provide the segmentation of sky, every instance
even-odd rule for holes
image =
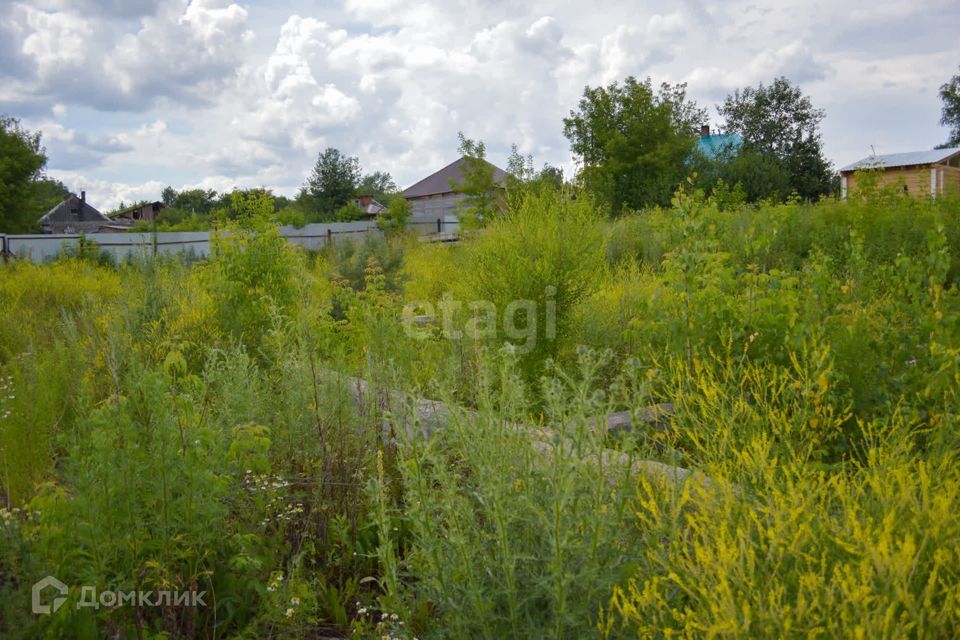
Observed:
[[[688,85],[688,95],[709,110],[714,128],[722,122],[714,107],[736,89],[787,76],[827,113],[821,128],[826,156],[838,167],[871,154],[928,149],[945,140],[938,90],[960,67],[960,2],[953,0],[719,2],[693,0],[552,2],[541,0],[316,0],[268,1],[220,0],[4,0],[0,5],[0,112],[19,118],[28,129],[41,131],[49,159],[46,171],[103,211],[141,199],[157,200],[163,187],[229,190],[235,187],[268,187],[278,194],[294,195],[326,146],[357,157],[365,172],[388,171],[402,189],[457,158],[457,131],[486,143],[488,159],[502,167],[514,143],[538,165],[562,166],[569,176],[575,167],[561,121],[576,106],[585,87],[635,77]]]

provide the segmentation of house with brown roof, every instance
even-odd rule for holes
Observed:
[[[455,185],[463,181],[462,169],[466,159],[462,157],[411,186],[400,194],[412,204],[411,214],[417,216],[434,216],[441,217],[455,214],[458,205],[465,198],[464,194],[457,191]],[[494,182],[502,187],[506,182],[507,173],[494,165],[487,163],[493,168]]]
[[[843,198],[857,189],[857,171],[873,170],[879,172],[880,185],[899,185],[903,191],[912,195],[935,197],[947,191],[960,192],[960,148],[946,148],[933,150],[881,155],[873,155],[841,168],[841,194]]]
[[[371,195],[358,195],[353,202],[363,213],[365,218],[371,219],[374,218],[382,212],[386,207]]]
[[[52,234],[87,233],[94,233],[104,230],[109,230],[116,225],[112,220],[86,202],[85,191],[78,196],[71,194],[37,221],[43,233]]]

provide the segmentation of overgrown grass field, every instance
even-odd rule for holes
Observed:
[[[509,212],[458,244],[433,246],[403,236],[335,246],[318,256],[299,253],[263,221],[223,235],[206,261],[151,260],[112,266],[81,256],[41,265],[13,262],[0,269],[0,636],[38,638],[953,638],[960,627],[960,204],[951,197],[931,202],[873,189],[846,202],[729,207],[681,189],[671,207],[607,219],[588,198],[536,190],[513,197]],[[204,591],[205,607],[175,602],[91,607],[83,587],[117,592]],[[53,616],[31,614],[31,585],[49,574],[70,586],[66,601]],[[670,403],[673,415],[655,425],[639,420],[643,407]],[[628,410],[632,428],[608,431],[606,416]],[[433,321],[409,322],[429,308]]]

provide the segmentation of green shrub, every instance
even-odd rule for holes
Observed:
[[[209,286],[212,290],[216,317],[223,330],[256,354],[259,350],[263,339],[277,317],[286,317],[296,312],[300,297],[300,282],[297,276],[302,267],[301,259],[288,242],[280,236],[277,228],[261,221],[248,228],[233,227],[224,232],[215,234],[212,243],[213,257],[209,264]]]
[[[384,211],[379,214],[377,218],[377,227],[388,236],[395,235],[404,231],[407,225],[412,207],[411,203],[403,197],[396,197],[391,199],[389,204]]]
[[[502,357],[483,359],[477,414],[453,409],[448,422],[428,441],[401,429],[396,463],[402,495],[402,513],[383,505],[379,513],[381,540],[388,537],[404,551],[402,558],[391,548],[380,548],[385,609],[398,606],[412,633],[443,637],[497,638],[590,637],[611,587],[631,570],[635,546],[640,539],[627,506],[635,479],[630,465],[603,467],[595,463],[603,448],[603,436],[587,418],[604,412],[608,401],[591,387],[598,362],[592,354],[583,354],[577,375],[555,377],[545,383],[545,412],[550,424],[563,433],[546,456],[536,445],[535,428],[518,428],[513,421],[530,409],[516,360],[507,349]],[[392,505],[383,471],[371,487],[375,499]]]
[[[491,304],[497,315],[495,338],[497,344],[512,343],[522,351],[521,366],[528,381],[534,381],[541,374],[546,359],[557,357],[565,340],[570,338],[575,307],[597,287],[603,264],[604,235],[600,215],[589,197],[572,200],[565,194],[551,190],[532,191],[506,216],[492,220],[466,247],[464,265],[454,292],[465,304],[480,301]],[[512,335],[507,322],[512,322],[519,335]]]
[[[172,353],[164,374],[142,369],[131,371],[130,393],[92,412],[79,426],[83,433],[70,450],[63,478],[67,485],[51,484],[32,501],[31,507],[44,515],[33,531],[36,576],[53,575],[72,587],[67,604],[51,617],[37,621],[47,634],[58,635],[73,629],[81,636],[95,637],[93,629],[114,629],[123,634],[142,633],[188,636],[214,623],[232,625],[251,613],[257,599],[256,574],[270,553],[243,524],[259,517],[255,511],[232,515],[230,506],[245,468],[256,466],[257,447],[237,447],[244,432],[235,433],[233,440],[205,425],[200,400],[204,392],[200,380],[186,373],[182,359]],[[92,585],[100,591],[206,591],[207,607],[187,607],[168,603],[153,607],[128,606],[98,609],[76,606],[82,593],[79,585]],[[230,455],[240,449],[246,455]]]
[[[365,236],[362,242],[334,242],[324,251],[329,259],[330,274],[335,274],[345,279],[355,291],[361,291],[365,285],[365,272],[370,259],[374,258],[384,273],[387,291],[398,292],[403,284],[402,269],[406,244],[400,241],[393,241],[370,234]]]
[[[32,497],[37,486],[50,478],[57,456],[57,439],[63,429],[75,420],[84,387],[84,368],[83,355],[75,332],[68,328],[64,339],[57,339],[50,348],[39,353],[24,353],[0,369],[0,505],[22,507]]]

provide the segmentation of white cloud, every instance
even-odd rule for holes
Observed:
[[[151,108],[161,98],[184,103],[210,103],[232,78],[253,35],[247,28],[247,10],[237,4],[221,0],[165,0],[142,4],[139,10],[149,11],[138,17],[139,27],[127,32],[126,22],[91,16],[83,11],[84,5],[54,2],[37,6],[16,4],[9,6],[4,22],[19,41],[20,67],[30,72],[20,74],[18,90],[54,101],[79,104],[107,110],[143,110]]]
[[[562,118],[575,108],[584,88],[633,76],[661,81],[687,81],[689,94],[708,107],[735,89],[787,74],[828,111],[825,145],[838,164],[853,160],[867,142],[927,146],[938,138],[936,87],[955,72],[959,49],[952,38],[925,35],[960,17],[956,3],[932,0],[921,7],[888,0],[878,0],[865,15],[853,18],[860,5],[850,0],[758,4],[741,0],[706,7],[695,1],[564,3],[548,0],[513,3],[496,0],[333,0],[321,3],[296,0],[296,10],[257,0],[15,0],[0,7],[0,110],[23,116],[45,132],[53,168],[89,181],[108,198],[131,199],[144,188],[133,176],[155,183],[227,189],[233,186],[267,186],[288,194],[294,192],[325,145],[359,157],[365,170],[386,169],[404,186],[456,157],[456,131],[485,140],[491,160],[502,163],[513,141],[538,160],[570,168],[569,146],[562,134]],[[897,113],[900,131],[894,134],[880,112]],[[925,51],[912,51],[907,41],[922,41]],[[903,39],[877,36],[903,32]]]
[[[41,76],[48,75],[65,66],[76,66],[84,62],[88,54],[87,42],[91,39],[94,33],[93,23],[83,18],[69,13],[50,13],[29,9],[26,13],[27,28],[31,33],[23,39],[22,52],[32,58]]]
[[[70,187],[73,192],[78,193],[85,190],[87,202],[103,213],[118,208],[121,203],[129,204],[144,200],[156,200],[165,185],[158,181],[149,181],[141,183],[130,183],[106,180],[93,177],[86,173],[70,171],[57,172],[56,177]]]
[[[809,48],[800,41],[795,41],[777,48],[763,50],[756,54],[744,64],[730,68],[723,68],[716,66],[698,67],[692,70],[684,79],[688,84],[701,94],[719,99],[737,89],[763,82],[767,84],[773,79],[780,76],[786,76],[796,83],[803,84],[824,79],[831,71],[827,63],[818,61]]]
[[[109,77],[114,79],[119,92],[136,102],[163,96],[189,102],[209,102],[223,85],[231,81],[234,71],[241,64],[243,50],[254,34],[246,28],[247,11],[238,5],[217,0],[193,0],[184,7],[179,2],[163,8],[158,15],[144,18],[138,32],[123,36],[104,61],[104,70]]]

